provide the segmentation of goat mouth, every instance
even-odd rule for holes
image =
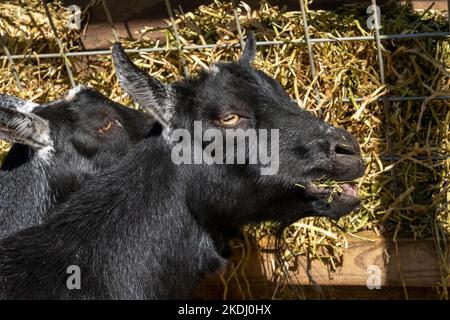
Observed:
[[[345,197],[359,199],[358,192],[358,186],[356,181],[345,181],[323,180],[317,180],[319,181],[308,182],[303,188],[310,194],[322,197],[328,197],[328,202],[332,202],[338,198]]]

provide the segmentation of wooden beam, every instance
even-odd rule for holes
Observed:
[[[372,298],[378,295],[380,299],[386,298],[386,293],[390,292],[391,296],[404,296],[403,286],[419,295],[422,291],[426,297],[430,297],[441,278],[440,266],[433,239],[414,240],[408,237],[400,237],[396,243],[392,240],[392,235],[385,236],[378,236],[371,232],[364,232],[357,234],[358,238],[348,236],[348,247],[345,253],[342,266],[334,273],[329,273],[326,268],[317,262],[312,262],[312,275],[315,282],[325,288],[335,288],[334,291],[345,292],[346,290],[338,287],[354,288],[348,292],[359,292],[355,298],[361,297]],[[273,270],[274,250],[270,241],[263,244],[265,248],[260,251],[254,249],[251,253],[244,269],[251,290],[261,293],[265,290],[267,295],[276,287],[277,277]],[[208,278],[200,287],[197,293],[198,297],[208,298],[209,297],[220,298],[219,294],[223,294],[223,285],[219,278]],[[312,290],[310,281],[303,267],[298,265],[290,267],[291,279],[290,284],[305,288],[306,292]],[[235,281],[230,281],[229,296],[242,299],[243,291],[246,298],[255,293],[246,294],[246,286],[241,276],[243,289],[239,287]],[[379,269],[381,290],[374,289],[370,290],[367,286],[368,277],[375,274],[369,271]],[[241,251],[235,251],[232,256],[232,261],[237,264],[241,255]],[[263,295],[258,298],[269,298]],[[447,282],[450,286],[450,278]]]
[[[371,267],[379,268],[380,274],[381,286],[399,286],[403,285],[425,287],[435,286],[440,279],[440,266],[433,239],[414,240],[406,236],[398,239],[396,243],[392,240],[392,236],[378,236],[371,232],[363,232],[358,234],[358,238],[354,237],[348,237],[348,247],[345,253],[342,266],[336,273],[330,274],[320,263],[313,263],[312,270],[315,282],[319,284],[334,285],[366,286]],[[262,263],[264,268],[267,272],[267,280],[274,278],[272,267],[272,261],[274,257],[274,250],[268,247],[266,256],[259,260],[256,250],[252,262],[256,267]],[[310,281],[303,269],[292,269],[299,285],[308,285]]]

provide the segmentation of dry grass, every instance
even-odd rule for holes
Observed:
[[[442,261],[443,284],[450,268],[445,264],[450,230],[450,160],[446,159],[450,151],[449,131],[450,101],[429,99],[423,102],[392,102],[387,119],[383,104],[375,99],[384,93],[402,96],[426,95],[431,96],[450,93],[450,43],[449,39],[423,39],[382,41],[387,85],[381,86],[375,43],[364,41],[321,43],[312,46],[318,77],[312,81],[305,45],[264,46],[259,48],[255,65],[277,79],[299,104],[332,124],[344,127],[355,135],[361,144],[367,168],[364,177],[359,181],[362,206],[360,210],[334,224],[323,218],[306,218],[288,228],[284,234],[285,260],[301,257],[319,260],[332,272],[341,264],[346,243],[346,236],[362,230],[373,230],[378,233],[399,229],[407,237],[419,238],[433,235]],[[5,43],[13,54],[55,52],[59,50],[38,1],[27,1],[27,5],[14,2],[0,4],[0,29],[5,35]],[[61,59],[28,59],[15,62],[24,90],[20,91],[16,88],[9,64],[4,60],[0,69],[0,92],[38,101],[51,100],[64,94],[70,87]],[[216,1],[212,4],[177,16],[182,46],[194,44],[238,44],[239,40],[231,4]],[[192,51],[180,50],[132,55],[137,64],[165,82],[169,82],[182,77],[181,55],[185,60],[190,73],[195,75],[200,67],[219,60],[232,60],[238,57],[240,48],[216,48]],[[253,30],[258,40],[287,40],[304,38],[300,12],[288,12],[263,2],[258,10],[252,10],[243,2],[238,7],[240,23],[246,32]],[[367,35],[365,7],[352,6],[338,11],[309,11],[310,33],[312,38]],[[442,31],[448,30],[448,25],[442,14],[433,11],[415,12],[408,6],[390,5],[382,8],[382,34]],[[117,84],[109,56],[96,56],[72,61],[77,81],[94,87],[115,100],[127,104],[131,103]],[[79,49],[78,33],[65,29],[65,11],[57,4],[50,4],[51,10],[63,41],[71,52]],[[151,39],[151,29],[144,29],[139,41],[134,42],[123,39],[126,47],[133,48],[161,45]],[[250,237],[259,239],[273,232],[273,224],[247,227]],[[166,31],[169,46],[178,46],[169,27]],[[314,95],[314,84],[319,88],[321,103],[317,106]],[[345,98],[363,97],[364,101],[347,103],[341,101]],[[441,298],[448,298],[445,284],[440,286]],[[235,271],[245,274],[242,263]],[[235,245],[244,250],[249,247],[241,244]],[[394,160],[386,159],[392,153],[396,156]],[[388,138],[392,146],[392,152],[388,150]]]

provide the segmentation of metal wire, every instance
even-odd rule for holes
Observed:
[[[312,49],[311,42],[309,35],[308,24],[306,14],[305,6],[303,0],[299,0],[300,7],[302,16],[304,33],[304,36],[307,48],[309,62],[310,66],[312,81],[316,81],[317,75]],[[320,104],[320,96],[318,88],[317,83],[313,83],[315,84],[313,85],[317,104]]]
[[[375,29],[375,37],[377,52],[379,65],[380,75],[380,80],[383,85],[387,84],[386,83],[385,81],[384,64],[382,54],[382,49],[379,30],[381,28],[377,9],[376,0],[371,0],[374,19]]]
[[[443,95],[441,96],[437,96],[433,97],[427,96],[388,96],[380,97],[374,100],[375,101],[383,101],[384,98],[391,102],[396,102],[417,101],[422,101],[427,99],[438,100],[445,100],[450,99],[450,95]],[[367,100],[367,98],[355,98],[353,99],[345,98],[341,100],[342,102],[349,103],[353,101],[358,102],[363,102]]]
[[[4,50],[8,58],[8,59],[10,66],[15,78],[16,85],[20,91],[21,89],[22,91],[22,86],[20,82],[20,78],[18,73],[15,67],[15,65],[12,58],[9,50],[5,44],[3,40],[3,36],[0,35],[0,43]]]
[[[437,155],[433,155],[429,156],[427,155],[424,155],[420,156],[415,156],[409,157],[415,160],[424,161],[428,160],[435,161],[442,161],[449,160],[450,156]],[[403,157],[405,156],[397,155],[382,155],[384,156],[380,156],[380,160],[384,162],[398,161],[403,159],[408,160],[410,159]]]
[[[111,28],[116,42],[119,42],[119,39],[117,31],[115,28],[113,18],[112,20],[112,16],[108,7],[105,0],[102,0],[103,9],[104,9],[108,22]]]
[[[171,21],[172,27],[177,44],[180,57],[180,60],[182,64],[183,72],[185,77],[189,77],[189,71],[185,60],[183,56],[182,47],[183,47],[179,36],[178,29],[174,16],[172,8],[169,0],[165,0],[166,8],[169,15],[169,17]]]
[[[59,37],[55,26],[47,5],[46,0],[42,0],[42,3],[50,26],[55,37],[57,43],[60,50],[60,54],[58,55],[63,58],[66,70],[72,87],[75,87],[76,85],[70,66],[68,62],[67,57],[65,54],[65,47]]]
[[[378,8],[375,0],[371,0],[372,8],[372,12],[374,19],[375,34],[376,44],[378,59],[380,74],[380,80],[382,85],[386,85],[385,73],[384,72],[384,63],[382,53],[382,47],[380,37],[380,24]],[[391,128],[390,123],[390,102],[385,94],[381,98],[384,106],[383,110],[384,110],[386,133],[385,133],[388,152],[391,157],[394,157],[394,143],[390,137]],[[393,179],[394,189],[395,195],[398,196],[400,195],[400,185],[397,170],[394,165],[391,171]]]
[[[423,32],[425,33],[403,34],[379,35],[379,40],[396,40],[407,39],[422,38],[439,37],[450,38],[450,32]],[[374,41],[377,39],[373,36],[354,36],[352,37],[347,37],[325,38],[319,38],[311,39],[311,43],[331,42],[340,41]]]
[[[450,38],[450,32],[431,32],[427,33],[390,35],[380,35],[380,40],[399,40],[419,38],[429,38],[433,37],[440,38]],[[375,41],[375,36],[357,36],[355,37],[318,38],[311,38],[310,43],[338,42],[353,41]],[[203,45],[199,45],[183,46],[183,50],[189,51],[216,48],[239,47],[241,44],[207,44]],[[61,53],[30,54],[11,55],[11,59],[43,59],[60,57]],[[287,41],[257,41],[256,46],[269,46],[295,44],[306,44],[305,39],[295,39]],[[89,51],[66,52],[65,56],[70,57],[96,55],[107,55],[111,54],[110,50],[93,50]],[[157,52],[180,50],[175,47],[146,47],[148,48],[132,49],[125,50],[130,53]],[[7,55],[1,55],[0,59],[8,59]]]
[[[245,44],[243,37],[243,34],[239,19],[238,13],[237,12],[235,0],[232,0],[233,12],[235,20],[236,26],[238,32],[240,43],[242,49],[244,48]]]
[[[447,0],[447,13],[448,17],[449,29],[449,33],[450,31],[450,0]]]

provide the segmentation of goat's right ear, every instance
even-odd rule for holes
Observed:
[[[117,77],[121,86],[130,97],[146,110],[150,112],[161,124],[166,130],[170,131],[170,121],[174,112],[174,98],[170,87],[162,83],[136,66],[129,58],[119,42],[116,42],[112,48],[112,58],[115,66]]]
[[[29,101],[25,101],[13,96],[8,95],[0,94],[0,107],[16,110],[20,112],[25,112],[29,113],[31,112],[39,105],[33,102]]]
[[[48,121],[32,113],[23,113],[11,108],[0,107],[0,139],[8,141],[12,143],[18,143],[27,145],[33,148],[38,149],[48,146],[51,146],[50,130]]]

